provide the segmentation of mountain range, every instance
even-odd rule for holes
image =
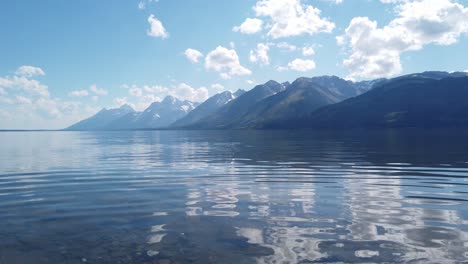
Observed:
[[[117,109],[103,109],[94,116],[70,126],[67,130],[116,130],[139,129],[296,129],[325,128],[329,129],[387,127],[451,127],[468,126],[468,74],[464,72],[446,72],[432,71],[406,75],[390,79],[380,79],[357,82],[345,80],[335,76],[322,76],[310,78],[302,77],[291,83],[287,82],[281,83],[271,80],[248,91],[240,90],[234,93],[227,91],[215,95],[200,104],[188,101],[182,101],[169,95],[161,102],[155,102],[142,112],[136,112],[130,106],[125,105]]]
[[[217,111],[223,106],[233,100],[234,100],[245,93],[245,91],[240,89],[234,93],[227,91],[217,94],[211,97],[197,107],[186,115],[172,124],[173,127],[184,127],[198,122],[208,116],[209,116]]]
[[[143,129],[155,129],[167,127],[173,123],[186,115],[198,106],[198,103],[187,101],[183,101],[171,96],[167,96],[163,101],[152,103],[148,108],[141,112],[137,112],[129,106],[125,105],[117,109],[104,109],[93,116],[69,127],[67,130],[120,130]]]
[[[67,128],[67,130],[85,130],[83,131],[90,130],[105,130],[111,122],[129,114],[133,114],[135,112],[133,108],[128,105],[124,105],[119,108],[115,109],[103,109],[93,116],[87,119],[81,121]]]
[[[453,78],[431,79],[419,76],[406,78],[401,78],[385,83],[362,95],[336,104],[327,106],[305,116],[289,120],[289,122],[270,126],[270,128],[319,128],[338,129],[361,128],[398,128],[407,127],[430,128],[468,127],[468,76]]]

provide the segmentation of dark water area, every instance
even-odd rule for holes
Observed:
[[[387,131],[358,132],[262,131],[130,131],[122,132],[0,132],[0,263],[265,263],[335,263],[344,262],[367,263],[468,263],[468,133],[461,131]]]

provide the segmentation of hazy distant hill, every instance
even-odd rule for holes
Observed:
[[[117,109],[112,109],[108,110],[104,109],[95,115],[89,118],[79,122],[66,129],[69,130],[118,130],[141,129],[163,128],[168,126],[175,121],[185,116],[199,104],[188,101],[182,101],[168,95],[163,101],[153,103],[146,109],[142,112],[135,112],[130,106],[125,105]]]
[[[124,116],[135,112],[129,105],[124,105],[119,108],[115,109],[103,109],[92,117],[88,118],[77,123],[65,129],[67,130],[101,130],[106,128],[109,124],[118,119]]]
[[[112,130],[141,129],[146,129],[163,128],[168,126],[177,120],[185,116],[197,106],[197,104],[189,101],[183,101],[171,96],[167,96],[162,102],[155,102],[142,112],[132,112],[115,120],[106,126],[107,129]]]
[[[197,122],[207,117],[212,114],[218,110],[223,106],[233,100],[245,93],[245,90],[239,90],[234,93],[227,91],[217,94],[211,97],[201,104],[188,114],[184,117],[178,120],[171,125],[174,127],[183,127]]]

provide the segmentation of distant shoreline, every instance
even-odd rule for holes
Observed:
[[[57,130],[47,129],[0,129],[0,132],[50,132],[63,131],[65,130],[55,129]]]
[[[13,132],[90,132],[94,133],[107,132],[127,132],[150,131],[192,131],[196,132],[209,131],[220,131],[231,132],[235,131],[242,132],[254,131],[258,132],[263,131],[283,131],[300,132],[302,131],[322,133],[351,133],[355,132],[366,133],[372,133],[377,131],[398,132],[418,131],[433,132],[459,131],[460,133],[464,133],[468,131],[468,127],[458,127],[388,127],[374,127],[366,128],[358,127],[346,129],[332,128],[284,128],[278,129],[274,128],[256,129],[188,129],[166,128],[139,129],[105,130],[78,130],[56,129],[0,129],[0,133]]]

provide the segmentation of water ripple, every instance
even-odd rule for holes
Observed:
[[[236,131],[207,131],[201,132],[167,131],[147,132],[90,132],[2,133],[0,156],[0,214],[2,221],[0,228],[0,263],[82,263],[84,258],[88,263],[298,263],[323,262],[396,263],[409,262],[460,263],[467,260],[468,230],[468,141],[452,136],[402,136],[386,133],[365,137],[361,135],[325,135],[306,132]],[[431,145],[436,140],[455,140]]]

